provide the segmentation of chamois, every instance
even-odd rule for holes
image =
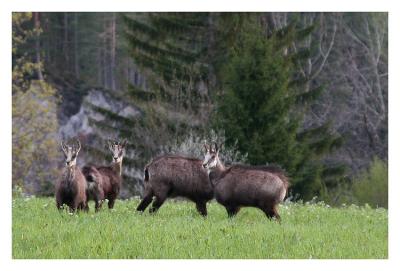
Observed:
[[[65,156],[65,167],[62,174],[58,180],[56,186],[55,196],[56,200],[56,205],[58,209],[62,209],[63,204],[69,205],[70,211],[75,212],[77,209],[82,210],[86,210],[87,203],[86,192],[86,184],[85,177],[77,166],[76,163],[77,156],[81,148],[80,140],[77,140],[77,146],[66,145],[62,140],[61,145],[62,149]]]
[[[207,216],[207,212],[206,203],[213,198],[213,190],[209,181],[207,173],[202,167],[202,161],[198,159],[172,155],[164,155],[156,158],[146,165],[144,171],[144,186],[145,190],[143,198],[136,210],[143,212],[152,201],[154,195],[155,199],[149,212],[152,213],[157,211],[168,197],[174,197],[179,196],[184,197],[196,203],[197,210],[202,216]]]
[[[216,200],[225,207],[229,217],[236,215],[241,207],[256,207],[262,210],[269,219],[274,217],[278,220],[281,220],[277,210],[277,205],[282,201],[286,195],[289,184],[288,178],[280,168],[273,166],[261,166],[235,165],[225,168],[219,158],[219,149],[216,143],[213,148],[206,147],[207,151],[203,163],[203,167],[208,170],[210,181],[213,187]]]
[[[97,210],[101,208],[101,204],[104,199],[108,199],[108,205],[109,209],[112,209],[121,188],[122,180],[122,161],[125,154],[125,148],[127,141],[120,142],[108,140],[108,147],[112,154],[112,162],[110,166],[96,166],[88,165],[84,167],[84,173],[89,186],[92,181],[93,183],[93,187],[87,191],[90,195],[90,199],[94,199],[96,203]]]
[[[82,168],[82,172],[83,174],[86,178],[86,182],[87,186],[86,189],[87,201],[94,200],[95,202],[95,211],[98,212],[101,208],[103,202],[105,198],[104,196],[103,183],[103,178],[101,174],[97,169],[95,166],[94,166],[87,165]],[[89,209],[88,205],[86,209]]]

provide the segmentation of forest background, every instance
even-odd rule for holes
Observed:
[[[62,155],[59,145],[61,139],[79,138],[84,146],[77,161],[81,166],[88,162],[106,164],[110,158],[104,143],[107,138],[125,138],[129,140],[127,156],[124,160],[124,187],[122,198],[141,194],[143,167],[152,157],[162,153],[177,153],[201,158],[204,139],[223,143],[224,163],[278,164],[287,171],[291,179],[290,199],[310,200],[314,198],[336,205],[344,203],[369,204],[375,207],[387,207],[388,101],[388,13],[75,13],[13,13],[12,160],[13,191],[39,195],[53,195],[55,181],[62,167]]]

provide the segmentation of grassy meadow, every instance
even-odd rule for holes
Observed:
[[[260,210],[253,208],[243,208],[235,218],[228,219],[224,208],[215,202],[208,203],[208,216],[206,220],[197,214],[194,204],[186,201],[167,201],[155,215],[139,214],[134,211],[140,200],[135,199],[116,202],[115,209],[110,211],[103,204],[103,211],[94,214],[93,203],[89,213],[70,214],[66,211],[58,212],[53,198],[14,198],[12,205],[12,254],[14,259],[78,259],[95,258],[140,259],[190,259],[194,258],[209,259],[233,258],[238,259],[287,259],[332,258],[336,259],[361,258],[388,258],[388,213],[386,209],[372,209],[368,207],[346,206],[339,208],[333,208],[321,203],[313,204],[286,203],[280,206],[281,224],[268,220]]]

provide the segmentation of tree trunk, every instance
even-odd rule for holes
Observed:
[[[37,33],[35,37],[35,48],[36,62],[37,66],[38,78],[39,80],[43,80],[42,66],[41,59],[41,53],[39,33]],[[34,21],[34,25],[35,31],[39,31],[40,27],[40,19],[39,14],[38,12],[34,12],[33,15]]]
[[[107,29],[106,16],[104,13],[103,20],[103,37],[102,56],[102,61],[103,85],[106,89],[107,88],[109,87],[107,74],[108,68],[107,53]]]
[[[69,63],[68,46],[68,13],[64,13],[64,33],[63,49],[64,57],[65,61],[66,69],[69,70]]]
[[[78,13],[75,13],[74,16],[74,64],[75,75],[79,80],[80,75],[79,62],[78,43]]]
[[[114,13],[112,14],[111,27],[111,66],[110,73],[111,85],[111,89],[114,90],[116,89],[115,67],[116,49],[116,14]]]

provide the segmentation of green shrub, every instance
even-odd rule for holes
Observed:
[[[381,160],[375,157],[374,159],[369,168],[369,169],[361,173],[359,177],[355,179],[353,186],[353,193],[356,200],[358,204],[368,204],[374,207],[381,207],[388,208],[388,169],[387,162]]]
[[[220,156],[223,162],[227,164],[240,163],[247,163],[247,154],[243,154],[238,151],[237,141],[230,146],[225,145],[226,139],[225,132],[221,130],[217,132],[212,129],[206,134],[202,135],[197,134],[191,130],[185,137],[176,140],[176,141],[171,143],[167,146],[162,146],[162,154],[168,154],[166,153],[180,155],[202,159],[204,158],[204,145],[205,141],[209,144],[216,142],[220,147],[222,143],[222,150]]]

